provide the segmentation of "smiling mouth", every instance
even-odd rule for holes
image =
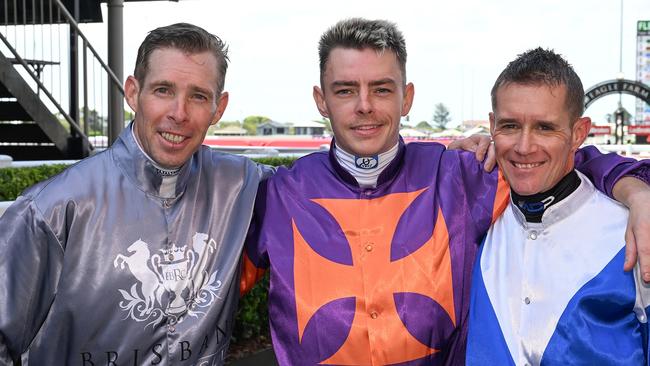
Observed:
[[[523,169],[532,169],[542,165],[543,164],[542,162],[530,163],[522,163],[512,162],[512,163],[516,168]]]
[[[179,144],[180,143],[186,139],[187,138],[181,135],[178,135],[167,132],[161,132],[160,134],[165,140],[175,144]]]
[[[360,131],[371,131],[379,128],[382,125],[377,124],[373,124],[371,125],[364,125],[352,127],[353,130]]]

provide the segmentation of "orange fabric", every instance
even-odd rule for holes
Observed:
[[[245,252],[243,256],[242,274],[240,282],[240,295],[243,296],[250,291],[257,281],[263,277],[266,271],[263,269],[257,268],[249,258]]]
[[[438,351],[421,343],[411,335],[399,317],[393,297],[393,293],[408,292],[421,294],[438,302],[446,310],[454,325],[456,321],[454,304],[448,234],[442,212],[438,212],[438,217],[432,237],[415,252],[394,262],[390,260],[391,244],[399,219],[407,208],[425,189],[413,192],[397,193],[370,200],[318,199],[312,200],[327,210],[338,222],[349,243],[353,259],[353,266],[332,262],[316,253],[305,240],[296,225],[292,221],[294,237],[294,275],[299,337],[301,341],[307,323],[318,309],[329,302],[341,298],[356,297],[356,311],[347,339],[337,352],[320,364],[352,365],[387,364],[399,363],[421,358]]]
[[[492,220],[492,224],[502,215],[506,208],[509,202],[510,198],[510,188],[501,171],[499,170],[498,182],[493,209]]]

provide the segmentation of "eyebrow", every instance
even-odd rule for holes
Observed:
[[[190,89],[197,92],[207,95],[211,97],[215,94],[214,92],[208,89],[203,88],[195,85],[190,85]]]
[[[165,80],[161,80],[150,83],[150,87],[152,87],[153,88],[161,86],[170,87],[174,87],[175,85],[173,82]]]
[[[359,84],[358,82],[354,81],[347,81],[341,80],[337,80],[331,83],[332,88],[333,87],[348,86],[358,86]]]
[[[398,84],[393,79],[389,78],[383,78],[385,79],[374,80],[376,81],[371,81],[370,84],[372,86],[377,86],[389,84],[396,85]]]
[[[496,120],[496,124],[514,123],[518,123],[518,121],[516,119],[512,118],[501,118]]]
[[[151,87],[154,88],[161,86],[168,87],[172,88],[176,86],[176,84],[168,80],[159,80],[161,81],[156,81],[152,83],[151,82]],[[216,93],[208,89],[203,88],[199,86],[191,84],[189,87],[190,90],[212,96]]]
[[[512,118],[502,118],[496,120],[496,124],[499,125],[509,123],[519,123],[518,119]],[[535,120],[534,122],[538,124],[543,124],[555,126],[559,126],[556,122],[544,120]]]
[[[344,86],[359,86],[359,82],[355,81],[341,80],[337,80],[331,83],[332,88],[333,87]],[[370,86],[377,86],[389,84],[396,85],[397,83],[391,78],[383,78],[385,79],[374,80],[369,83]]]

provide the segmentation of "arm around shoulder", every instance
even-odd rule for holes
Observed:
[[[577,151],[575,157],[575,168],[586,175],[594,184],[596,188],[605,193],[611,198],[617,199],[613,194],[613,190],[617,182],[622,178],[626,176],[631,176],[650,184],[650,160],[638,160],[621,156],[613,153],[603,154],[594,146],[587,146]]]

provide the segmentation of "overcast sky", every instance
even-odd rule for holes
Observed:
[[[599,82],[616,78],[619,73],[620,18],[620,0],[502,0],[414,1],[356,0],[300,1],[278,0],[270,1],[182,0],[178,2],[131,2],[124,5],[124,49],[125,76],[132,73],[137,49],[147,32],[156,27],[182,21],[196,24],[219,36],[229,44],[231,62],[226,79],[226,89],[230,94],[230,102],[222,120],[240,120],[250,115],[263,115],[282,122],[296,122],[320,118],[312,98],[312,86],[318,83],[317,43],[321,33],[340,19],[356,16],[387,19],[396,22],[405,35],[408,50],[407,77],[415,86],[415,100],[410,115],[410,122],[431,121],[435,103],[444,103],[450,108],[453,124],[469,119],[486,119],[490,108],[489,92],[494,80],[509,61],[525,50],[539,46],[554,49],[566,57],[581,77],[586,89]],[[635,79],[636,20],[650,20],[650,0],[624,0],[623,17],[623,73],[626,78]],[[597,123],[603,123],[604,115],[617,108],[618,96],[608,96],[598,100],[585,112]],[[101,50],[106,54],[106,5],[102,4],[105,23],[85,25],[81,28]],[[635,100],[632,96],[623,96],[624,106],[633,114]]]

